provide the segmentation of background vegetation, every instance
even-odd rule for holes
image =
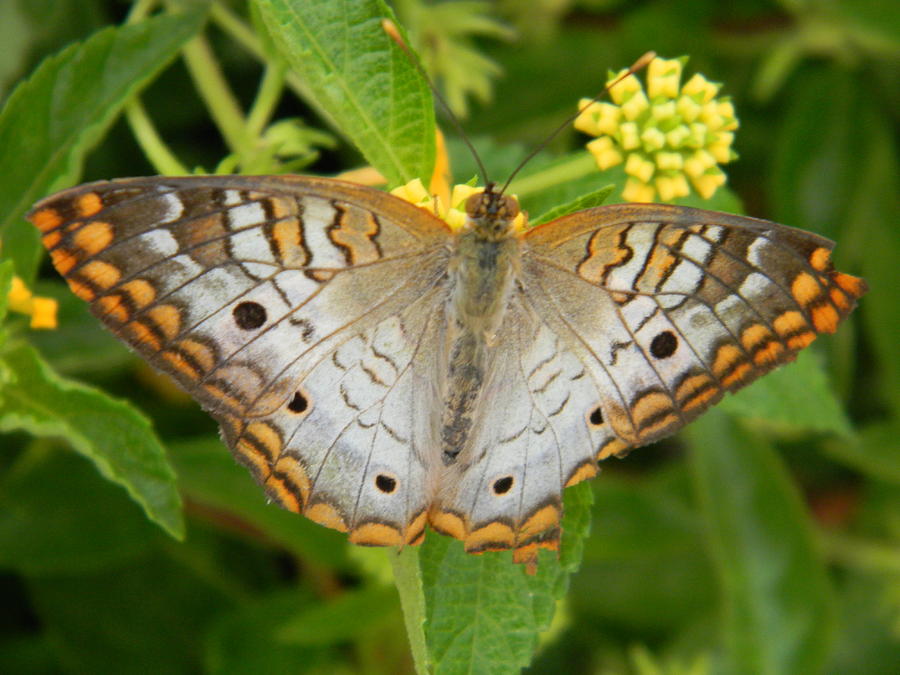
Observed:
[[[741,160],[727,166],[730,188],[706,204],[816,231],[837,241],[837,266],[866,278],[873,290],[837,335],[819,340],[802,359],[732,398],[674,438],[606,463],[600,477],[567,493],[566,539],[560,560],[545,555],[537,577],[528,578],[503,555],[464,556],[456,543],[431,533],[419,556],[400,557],[347,545],[343,536],[265,504],[263,494],[220,444],[212,421],[99,327],[43,260],[23,213],[39,196],[83,180],[191,169],[255,172],[302,171],[327,175],[373,163],[394,184],[431,171],[433,135],[430,96],[404,56],[373,31],[361,31],[342,63],[308,48],[387,12],[379,3],[269,0],[182,4],[190,11],[142,20],[155,3],[106,0],[4,0],[0,13],[0,238],[0,306],[14,272],[38,293],[60,301],[60,328],[39,333],[12,312],[0,329],[0,672],[335,672],[412,673],[408,627],[420,669],[426,659],[437,672],[511,673],[528,664],[534,673],[900,673],[900,350],[897,122],[900,105],[900,17],[890,2],[875,0],[750,2],[573,0],[433,3],[415,0],[393,2],[399,21],[499,180],[615,70],[652,48],[665,57],[690,55],[687,73],[702,72],[733,97],[741,125],[735,144]],[[567,130],[532,164],[515,188],[532,215],[621,179],[621,174],[565,173],[582,158],[584,137]],[[452,167],[459,183],[474,176],[472,160],[451,136]],[[329,92],[335,81],[359,98],[368,116],[362,119]],[[400,578],[407,625],[391,578]],[[395,77],[387,86],[376,76],[388,67]],[[171,152],[153,138],[150,119]],[[144,108],[128,103],[139,89]]]

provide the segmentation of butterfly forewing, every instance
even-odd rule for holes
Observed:
[[[583,211],[530,231],[525,238],[529,248],[524,256],[522,279],[530,303],[545,317],[600,385],[602,415],[623,442],[638,446],[673,432],[720,398],[723,392],[741,387],[796,354],[822,332],[834,332],[840,319],[849,313],[865,289],[863,281],[833,270],[829,258],[832,242],[815,235],[759,220],[682,207],[658,205],[616,205]]]

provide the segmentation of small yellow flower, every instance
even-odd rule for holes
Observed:
[[[601,171],[622,163],[628,177],[622,195],[628,201],[651,201],[657,197],[666,201],[689,195],[692,189],[705,198],[709,198],[727,179],[719,166],[737,158],[732,146],[738,124],[733,105],[727,98],[716,98],[720,86],[697,73],[681,86],[682,69],[688,60],[654,58],[648,66],[646,92],[640,81],[632,74],[610,89],[611,103],[580,101],[581,111],[575,121],[576,129],[597,137],[586,144]],[[626,71],[609,77],[610,83]]]
[[[10,310],[31,316],[30,327],[34,329],[55,329],[57,325],[57,314],[58,304],[55,299],[37,296],[33,295],[20,278],[14,276],[8,296],[8,306]]]
[[[446,222],[454,232],[461,230],[465,224],[467,216],[465,210],[466,202],[471,195],[483,192],[485,188],[462,184],[454,185],[450,193],[449,204],[440,198],[436,199],[427,192],[421,180],[417,178],[404,185],[391,190],[391,194],[401,198],[435,215]],[[518,231],[522,231],[526,226],[526,218],[524,213],[520,212],[513,221],[513,228]]]

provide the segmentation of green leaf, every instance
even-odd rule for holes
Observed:
[[[435,139],[434,112],[428,87],[403,51],[387,35],[380,24],[383,18],[394,18],[391,11],[381,0],[362,0],[351,4],[327,0],[257,0],[257,5],[273,40],[290,66],[301,78],[312,96],[312,101],[388,180],[391,185],[398,185],[418,177],[428,181],[433,170]]]
[[[214,675],[249,673],[273,673],[340,672],[337,657],[326,648],[290,643],[271,639],[273,635],[302,608],[316,602],[317,597],[301,588],[292,588],[261,596],[257,595],[234,610],[217,617],[208,631],[205,643],[204,672]]]
[[[12,261],[0,261],[0,324],[4,321],[6,317],[8,308],[8,296],[11,286],[14,273],[14,267]]]
[[[603,188],[589,193],[567,203],[551,209],[532,221],[532,226],[536,226],[575,212],[602,205],[610,195],[616,188],[616,185],[608,185]]]
[[[103,476],[121,485],[144,510],[147,516],[175,538],[183,539],[184,531],[180,497],[177,490],[174,474],[166,459],[164,451],[146,418],[127,403],[115,400],[96,389],[58,377],[43,361],[34,349],[22,342],[5,350],[0,357],[15,379],[3,389],[3,406],[0,410],[0,431],[24,430],[38,436],[59,436],[69,442],[73,448],[93,461]]]
[[[396,595],[391,587],[372,587],[345,593],[331,602],[312,607],[293,617],[275,630],[276,641],[297,645],[320,646],[332,645],[351,640],[370,630],[377,624],[390,617],[391,607],[397,605]]]
[[[773,144],[774,152],[770,181],[775,215],[779,222],[815,231],[833,239],[846,214],[862,168],[867,159],[860,146],[866,129],[858,122],[864,84],[858,76],[845,72],[816,69],[803,73],[787,92],[785,120]]]
[[[683,463],[676,464],[662,474],[656,474],[648,480],[636,481],[634,476],[614,473],[624,465],[619,460],[608,460],[600,465],[605,469],[593,483],[595,501],[593,534],[586,540],[583,567],[572,580],[571,605],[574,611],[598,630],[604,626],[644,634],[679,631],[715,602],[714,590],[709,582],[712,575],[711,566],[703,552],[702,521],[685,494],[688,481]],[[625,465],[651,457],[659,448],[639,448],[625,461]]]
[[[779,457],[767,444],[715,410],[689,426],[685,432],[692,445],[690,456],[696,491],[707,521],[708,539],[724,606],[723,629],[731,673],[786,675],[820,672],[830,648],[834,616],[833,601],[823,562],[816,547],[811,526],[800,497]]]
[[[846,436],[851,433],[851,427],[841,404],[831,389],[819,355],[809,349],[799,353],[796,361],[779,368],[733,395],[726,396],[719,407],[735,415],[786,430],[804,430],[836,433]]]
[[[897,440],[900,436],[900,421],[894,420],[887,423],[873,424],[863,428],[853,438],[843,438],[824,444],[825,453],[833,459],[864,473],[877,480],[900,484],[900,455],[897,451]]]
[[[34,277],[41,250],[37,230],[21,218],[29,206],[48,192],[74,183],[79,177],[84,154],[97,143],[128,100],[151,80],[177,53],[180,47],[200,29],[203,12],[193,11],[148,20],[134,25],[104,29],[82,43],[72,45],[45,61],[28,80],[17,86],[0,114],[0,173],[4,178],[0,186],[0,232],[4,240],[4,255],[14,259],[20,276],[30,282]]]
[[[15,569],[27,574],[73,574],[98,571],[134,558],[156,542],[158,531],[118,487],[103,479],[85,459],[69,451],[52,451],[41,454],[32,448],[5,478],[0,489],[0,566]]]
[[[466,554],[460,541],[430,533],[420,551],[423,587],[426,601],[426,634],[431,662],[435,673],[517,673],[530,662],[541,632],[549,627],[557,601],[566,594],[570,574],[580,565],[582,543],[587,532],[591,499],[590,485],[580,484],[566,491],[566,513],[563,523],[564,536],[559,556],[547,551],[541,551],[537,572],[530,577],[522,565],[513,564],[511,552],[474,554]]]
[[[54,648],[65,665],[62,671],[77,673],[117,673],[124,674],[201,672],[198,646],[211,620],[230,605],[219,584],[190,565],[160,554],[151,554],[126,565],[103,569],[91,574],[32,577],[27,580],[26,589],[40,626],[51,635]]]

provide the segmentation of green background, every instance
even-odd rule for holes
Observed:
[[[599,0],[424,3],[410,0],[392,4],[413,45],[455,109],[495,179],[505,179],[516,163],[602,85],[608,69],[620,69],[651,48],[664,57],[690,56],[687,73],[702,72],[733,99],[741,125],[734,145],[741,159],[725,167],[730,183],[709,205],[809,229],[835,240],[838,269],[867,278],[871,291],[836,335],[820,339],[800,360],[728,400],[675,437],[604,464],[600,477],[568,493],[563,558],[544,557],[537,578],[527,577],[503,555],[464,556],[456,543],[431,533],[414,567],[392,569],[424,604],[406,615],[426,619],[418,656],[437,672],[534,673],[900,673],[900,350],[897,122],[900,115],[900,16],[891,2],[747,2],[731,6],[711,0],[620,2]],[[218,441],[212,421],[104,331],[43,260],[22,214],[38,197],[84,180],[156,173],[119,113],[135,91],[180,164],[191,169],[298,170],[327,176],[371,162],[395,183],[426,171],[433,157],[429,95],[404,55],[375,31],[381,3],[262,0],[254,4],[188,2],[194,11],[119,28],[130,6],[113,0],[2,0],[0,9],[0,257],[0,290],[14,271],[61,303],[58,331],[30,332],[25,317],[9,314],[0,333],[0,672],[210,672],[395,673],[415,670],[388,554],[347,545],[344,537],[266,504],[263,494]],[[555,184],[561,168],[582,155],[585,138],[567,129],[523,172],[547,183],[521,198],[533,215],[621,179],[615,172]],[[286,84],[260,128],[233,124],[261,98],[262,62],[277,91]],[[465,183],[475,166],[440,111],[437,122],[448,132],[455,178]],[[217,75],[196,69],[214,62],[235,100],[201,92]],[[205,44],[187,43],[205,19]]]

